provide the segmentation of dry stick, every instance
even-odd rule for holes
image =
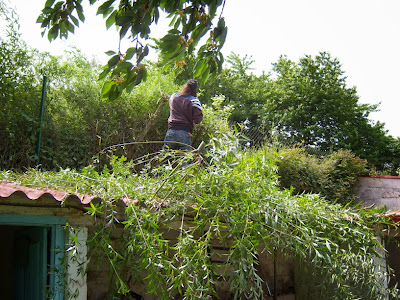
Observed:
[[[158,103],[158,106],[156,110],[150,117],[150,118],[147,123],[145,128],[142,133],[138,138],[137,141],[143,141],[146,136],[154,124],[154,122],[158,117],[162,108],[169,98],[169,95],[164,93],[163,93],[159,99],[157,105]]]
[[[109,146],[100,151],[99,154],[101,154],[108,150],[113,149],[119,147],[131,145],[142,144],[162,144],[166,142],[162,141],[146,141],[144,142],[131,142],[116,144]],[[179,142],[174,142],[175,144],[179,144],[183,145],[188,146],[187,144]],[[191,146],[189,147],[193,148],[195,151],[196,149]]]
[[[181,168],[182,164],[182,160],[172,171],[168,176],[162,183],[158,188],[150,201],[153,201],[157,195],[158,193],[170,177]],[[198,157],[205,147],[205,145],[204,141],[202,141],[197,149],[192,150],[191,153],[192,153]],[[174,189],[171,189],[169,192],[160,203],[160,208],[162,205],[170,194],[172,193]],[[188,173],[186,173],[181,180],[181,182],[187,177]]]
[[[150,116],[149,120],[148,120],[144,129],[140,135],[136,140],[137,144],[143,141],[147,135],[148,133],[154,125],[155,121],[158,117],[164,105],[168,100],[169,99],[169,95],[165,93],[162,93],[161,97],[158,99],[157,104],[158,105],[156,111],[151,115]],[[137,147],[136,147],[135,146],[136,149],[130,152],[130,154],[132,158],[137,151]]]

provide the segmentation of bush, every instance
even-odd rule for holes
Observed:
[[[328,200],[334,202],[336,201],[343,204],[352,203],[355,199],[354,186],[358,177],[367,173],[367,164],[366,160],[361,159],[354,155],[351,151],[345,150],[340,150],[323,157],[319,157],[307,154],[305,150],[301,148],[296,147],[283,149],[279,154],[278,167],[280,179],[280,186],[283,188],[291,188],[295,194],[310,193],[320,194]]]
[[[178,89],[171,74],[163,75],[159,69],[150,69],[148,80],[135,88],[132,93],[126,94],[114,101],[102,101],[100,97],[101,83],[97,79],[100,67],[95,61],[89,61],[79,50],[71,49],[62,57],[57,57],[35,51],[29,52],[31,56],[24,57],[24,63],[32,72],[30,77],[15,76],[16,83],[5,95],[0,96],[0,103],[5,103],[0,110],[0,146],[4,150],[0,156],[0,169],[22,170],[36,165],[36,147],[39,124],[39,109],[41,100],[42,74],[48,76],[47,93],[42,130],[42,141],[40,155],[40,164],[43,169],[50,170],[68,167],[79,169],[85,166],[103,150],[113,145],[120,145],[145,140],[162,141],[167,127],[168,107],[161,99],[163,94],[170,94]],[[157,151],[161,148],[161,144],[147,144],[138,146],[115,147],[115,154],[124,155],[130,158]],[[146,136],[143,135],[144,128],[148,128]]]
[[[211,105],[203,104],[203,113],[204,117],[201,125],[196,125],[194,132],[193,146],[197,147],[200,142],[203,141],[206,143],[209,143],[211,139],[219,139],[223,134],[227,134],[231,129],[228,123],[228,119],[232,111],[232,106],[223,106],[222,102],[223,103],[226,97],[222,95],[218,95],[211,98]]]
[[[376,225],[385,222],[384,216],[375,210],[360,210],[326,202],[316,195],[303,194],[298,196],[277,187],[275,152],[269,148],[263,148],[256,151],[242,151],[237,140],[227,135],[211,140],[207,154],[209,163],[205,163],[199,154],[194,155],[194,163],[183,169],[165,169],[163,176],[150,176],[145,172],[131,176],[131,164],[125,162],[125,158],[114,158],[111,162],[111,168],[99,173],[90,166],[79,172],[72,170],[63,170],[59,172],[38,172],[34,170],[21,175],[10,172],[0,172],[0,180],[74,191],[81,194],[91,193],[102,199],[102,203],[92,203],[89,211],[92,216],[100,215],[92,220],[99,226],[95,230],[90,249],[93,260],[96,254],[108,257],[112,277],[115,281],[115,290],[121,294],[126,293],[137,283],[143,283],[147,294],[152,294],[158,299],[210,299],[217,295],[216,287],[224,281],[235,299],[263,299],[265,285],[257,269],[258,257],[279,249],[288,258],[301,264],[300,275],[308,280],[296,290],[297,297],[305,288],[303,299],[388,299],[391,292],[398,300],[398,291],[381,283],[388,275],[386,268],[377,268],[376,259],[382,259],[383,249],[377,238]],[[330,174],[341,177],[355,172],[359,161],[349,153],[335,153],[327,160],[325,178]],[[294,164],[303,170],[307,166],[315,169],[319,162],[298,149],[288,150],[297,160],[293,163],[282,154],[282,161],[289,165]],[[227,250],[226,261],[215,264],[212,260],[215,242],[221,243]],[[175,239],[167,239],[163,234],[168,227],[168,221],[179,224],[176,228],[180,232]],[[123,198],[139,200],[139,206],[131,201],[124,214],[120,214],[117,200]],[[116,244],[111,237],[116,228],[120,233],[123,225],[123,234]]]

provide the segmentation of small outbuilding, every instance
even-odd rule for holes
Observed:
[[[400,223],[400,176],[366,176],[358,178],[358,183],[356,187],[356,191],[358,196],[358,201],[364,205],[379,208],[385,207],[387,210],[386,216],[393,224],[393,226],[388,228],[387,234],[384,240],[384,244],[387,251],[387,263],[393,270],[395,276],[388,282],[390,288],[396,285],[400,286],[400,237],[398,228],[397,228]]]
[[[96,263],[88,258],[88,239],[93,233],[95,229],[94,218],[86,212],[91,203],[97,203],[102,200],[89,195],[81,195],[47,188],[41,189],[22,186],[4,182],[0,182],[0,229],[3,245],[0,249],[0,263],[2,267],[0,273],[0,288],[2,292],[2,299],[28,299],[32,300],[53,299],[59,300],[68,299],[76,299],[80,300],[89,299],[107,299],[112,289],[108,263]],[[259,258],[258,272],[264,283],[265,299],[295,300],[295,280],[293,263],[289,261],[279,252],[274,255],[262,252]],[[126,299],[155,299],[152,295],[145,295],[143,286],[137,284],[130,287],[132,292]],[[213,263],[218,264],[222,262],[229,249],[220,245],[214,244],[213,248],[215,252],[212,256]],[[172,222],[165,227],[164,238],[172,241],[178,237],[177,225]],[[233,295],[226,283],[222,282],[216,289],[221,299],[232,299]],[[117,206],[123,215],[126,204],[121,199]],[[117,227],[115,231],[115,241],[120,233]]]

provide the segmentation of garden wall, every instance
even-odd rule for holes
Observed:
[[[400,176],[372,176],[370,177],[360,177],[356,186],[356,192],[359,198],[358,201],[362,202],[364,205],[369,206],[373,205],[379,207],[386,206],[388,210],[393,211],[400,211]]]

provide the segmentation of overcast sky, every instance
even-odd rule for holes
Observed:
[[[385,123],[390,134],[396,137],[400,136],[400,93],[398,89],[400,82],[400,40],[400,0],[249,0],[245,1],[235,0],[226,0],[224,14],[228,28],[228,35],[224,50],[225,55],[234,52],[243,57],[246,54],[253,57],[255,73],[270,72],[272,63],[277,61],[280,55],[285,55],[290,59],[296,61],[305,55],[315,55],[323,51],[329,52],[333,58],[338,58],[347,77],[347,86],[356,86],[361,103],[376,104],[380,102],[380,112],[372,114],[371,119]],[[41,38],[39,24],[35,23],[45,0],[12,0],[11,6],[15,6],[20,17],[22,37],[30,46],[59,55],[71,44],[80,49],[90,57],[94,56],[106,63],[105,51],[118,49],[118,34],[113,30],[106,31],[104,22],[101,16],[95,16],[95,8],[85,9],[87,19],[83,25],[76,30],[76,34],[69,37],[68,41],[55,41],[50,44],[46,38]],[[161,22],[159,29],[165,28],[166,22]],[[162,34],[156,31],[156,36]]]

